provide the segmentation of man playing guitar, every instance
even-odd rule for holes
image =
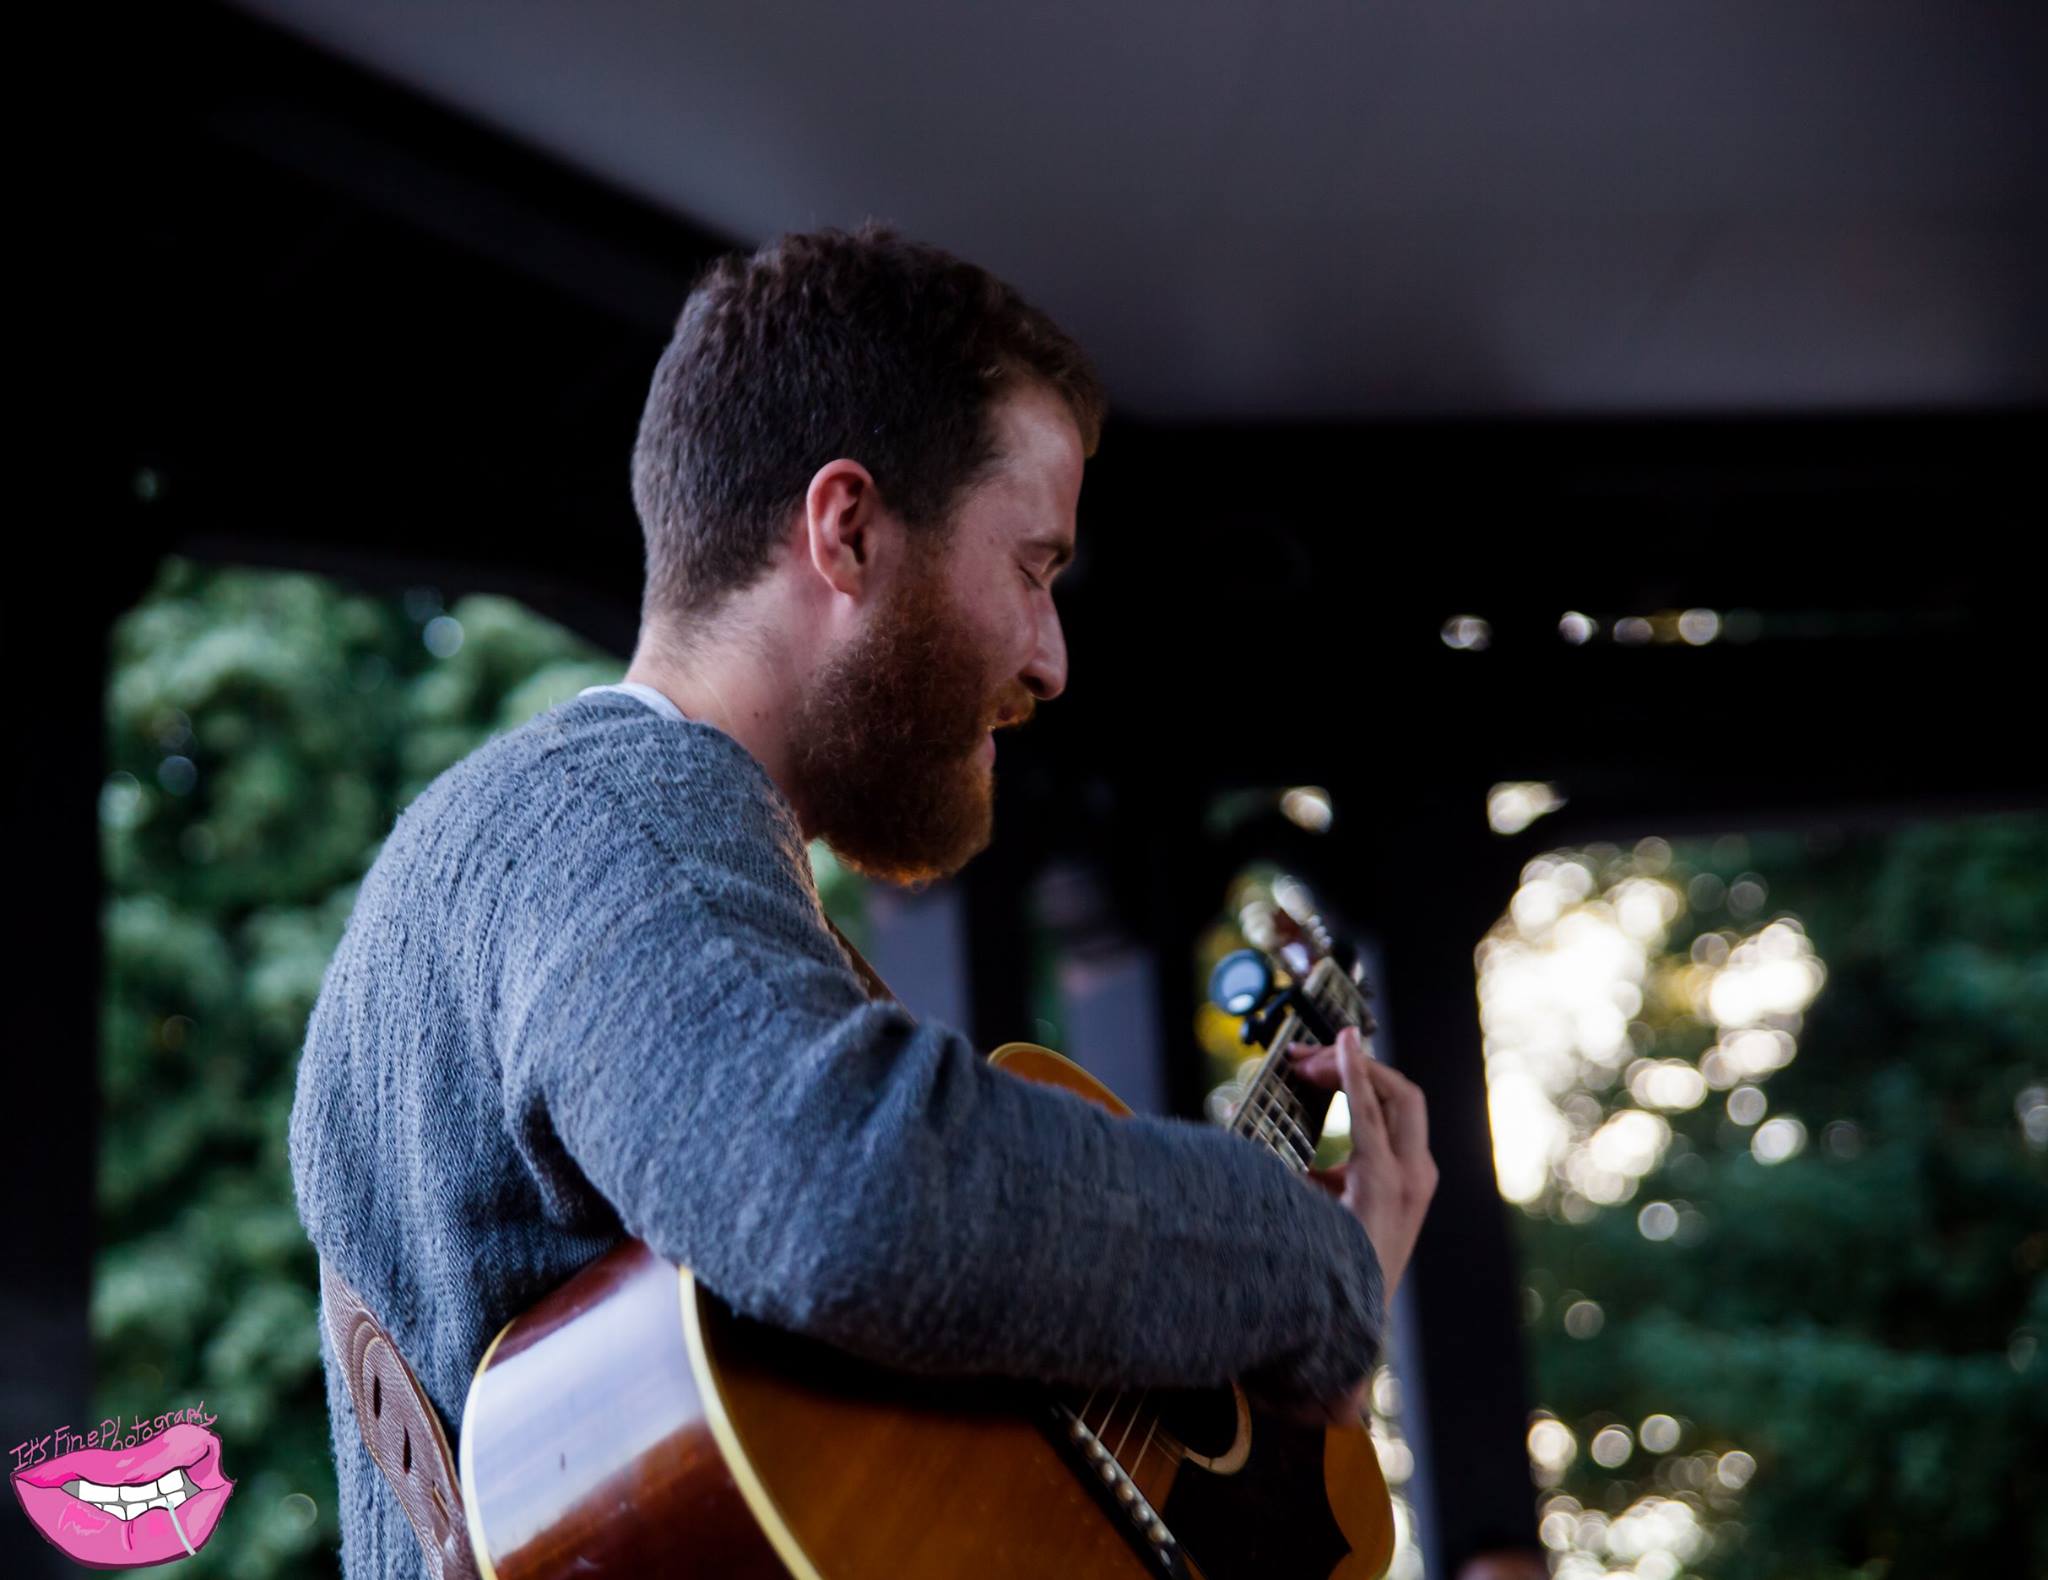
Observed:
[[[1104,396],[1083,352],[1049,319],[981,269],[874,225],[798,236],[714,264],[692,291],[654,376],[631,466],[648,570],[639,640],[624,684],[591,689],[473,751],[404,810],[364,881],[308,1026],[289,1138],[301,1218],[324,1259],[377,1314],[451,1430],[482,1350],[507,1320],[629,1235],[691,1269],[737,1311],[908,1372],[1033,1378],[1085,1387],[1242,1385],[1295,1420],[1353,1422],[1436,1179],[1420,1090],[1371,1056],[1355,1031],[1289,1055],[1302,1079],[1349,1095],[1355,1151],[1314,1190],[1244,1136],[1171,1118],[1122,1117],[992,1068],[961,1033],[869,995],[860,964],[822,914],[806,854],[818,838],[856,871],[897,884],[952,875],[991,840],[997,730],[1021,725],[1066,687],[1067,657],[1052,584],[1073,553],[1083,464],[1098,444]],[[334,1348],[323,1339],[350,1580],[423,1574],[415,1533],[368,1455]]]

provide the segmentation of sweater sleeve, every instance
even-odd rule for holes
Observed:
[[[1113,1116],[1074,1094],[1033,1084],[988,1064],[957,1030],[916,1020],[897,1002],[870,1000],[823,922],[813,891],[770,865],[724,858],[736,846],[712,837],[677,853],[658,889],[592,924],[554,928],[502,1043],[509,1122],[543,1126],[636,1237],[688,1268],[738,1310],[886,1364],[929,1373],[992,1374],[1089,1385],[1200,1386],[1241,1378],[1272,1400],[1333,1398],[1374,1364],[1385,1332],[1382,1273],[1369,1239],[1352,1215],[1257,1144],[1219,1128],[1173,1119]]]

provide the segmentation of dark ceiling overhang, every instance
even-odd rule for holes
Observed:
[[[665,213],[742,242],[876,214],[996,269],[1054,312],[1096,353],[1124,413],[1158,421],[1313,421],[1423,414],[1657,414],[1963,408],[2048,396],[2048,26],[2038,6],[1926,0],[1669,0],[1530,5],[1520,0],[1445,0],[1417,7],[1330,0],[964,6],[931,0],[781,9],[745,0],[506,7],[487,0],[243,0],[245,9]]]
[[[2042,673],[2035,607],[2013,564],[2044,516],[2038,406],[1904,412],[1194,423],[1115,415],[1082,494],[1082,557],[1062,593],[1075,679],[1009,757],[1020,791],[1029,775],[1085,822],[1091,780],[1192,798],[1231,783],[1313,780],[1389,808],[1476,797],[1492,777],[1558,778],[1576,793],[1574,817],[1701,816],[1764,799],[1786,810],[1983,793],[2008,801],[2039,795],[2015,701]],[[127,548],[146,559],[164,549],[334,570],[362,581],[510,591],[624,654],[632,643],[642,551],[626,485],[627,460],[649,372],[695,268],[732,242],[229,9],[148,12],[130,40],[118,202],[109,205],[122,275],[113,420],[92,430]],[[1556,630],[1565,609],[1612,619],[1696,605],[1763,611],[1765,639],[1746,647],[1569,648]],[[1491,622],[1488,651],[1452,652],[1437,632],[1456,613]]]

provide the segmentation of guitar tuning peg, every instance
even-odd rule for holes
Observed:
[[[1270,951],[1278,947],[1279,940],[1276,909],[1268,902],[1256,901],[1244,906],[1239,919],[1240,930],[1248,941],[1258,949]]]

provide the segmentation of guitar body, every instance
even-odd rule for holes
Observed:
[[[476,1371],[461,1428],[462,1495],[479,1572],[488,1580],[659,1575],[904,1580],[972,1575],[997,1580],[1127,1580],[1150,1573],[1227,1580],[1293,1576],[1380,1580],[1394,1552],[1392,1509],[1368,1430],[1302,1428],[1250,1408],[1239,1390],[1167,1401],[1149,1453],[1104,1431],[1138,1497],[1119,1503],[1052,1423],[1044,1387],[906,1377],[738,1315],[690,1276],[634,1240],[604,1257],[501,1331]],[[1122,1115],[1130,1110],[1077,1065],[1035,1044],[1009,1043],[989,1057],[1016,1076],[1067,1087]],[[1174,1538],[1166,1556],[1130,1515],[1148,1504]]]

